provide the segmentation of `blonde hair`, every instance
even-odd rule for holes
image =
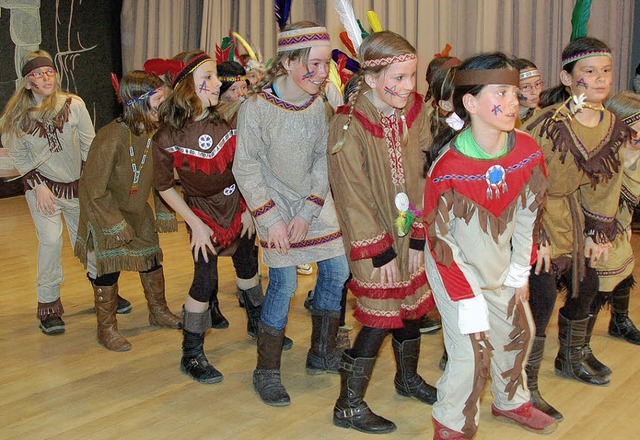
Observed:
[[[620,119],[625,119],[639,112],[640,110],[640,95],[629,91],[625,91],[617,94],[612,97],[605,103],[605,107]]]
[[[59,110],[59,96],[65,97],[70,95],[62,91],[59,74],[55,76],[55,86],[52,93],[48,96],[38,105],[31,90],[27,88],[29,77],[21,77],[18,81],[18,87],[7,103],[0,119],[0,132],[11,137],[20,138],[30,131],[35,121],[46,123],[52,120],[56,115]],[[34,58],[41,57],[46,57],[53,61],[51,55],[45,51],[37,50],[26,54],[21,61],[21,68]]]
[[[416,54],[416,49],[403,37],[396,33],[389,31],[383,31],[370,34],[363,42],[358,51],[358,55],[362,66],[363,62],[377,59],[386,58],[409,53]],[[331,153],[335,153],[341,150],[344,145],[344,141],[346,133],[350,126],[355,108],[355,106],[361,94],[370,89],[364,79],[366,74],[377,76],[384,75],[390,64],[361,68],[356,75],[356,84],[353,91],[349,97],[349,111],[346,122],[343,127],[343,132],[341,138],[331,150]],[[399,113],[403,124],[403,133],[402,140],[404,146],[409,142],[409,132],[404,115],[404,109]]]

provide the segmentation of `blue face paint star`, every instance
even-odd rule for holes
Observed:
[[[311,77],[316,73],[313,71],[309,71],[305,73],[302,78],[303,80]]]
[[[492,111],[496,117],[498,113],[503,113],[503,112],[500,105],[498,105],[494,104]]]
[[[589,88],[587,83],[586,82],[584,78],[581,78],[577,81],[576,86],[579,87],[585,87],[583,88],[588,89]]]

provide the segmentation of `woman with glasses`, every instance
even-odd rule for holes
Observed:
[[[519,86],[520,90],[519,101],[520,105],[519,114],[519,120],[515,127],[519,127],[532,117],[540,108],[539,103],[540,99],[540,95],[543,89],[544,85],[540,72],[534,63],[527,59],[519,58],[514,60],[515,67],[520,70],[519,79]]]
[[[84,102],[77,96],[63,92],[51,57],[46,51],[34,51],[26,54],[21,63],[21,76],[17,90],[9,100],[0,121],[3,145],[8,147],[16,168],[24,178],[26,199],[34,222],[39,243],[37,292],[38,302],[37,316],[40,322],[39,326],[43,333],[50,335],[63,333],[66,327],[62,317],[64,311],[60,298],[60,286],[63,280],[61,261],[62,239],[62,216],[64,215],[71,243],[75,243],[77,233],[79,213],[78,184],[82,167],[95,134],[93,125]],[[87,261],[89,274],[95,276],[95,262]]]

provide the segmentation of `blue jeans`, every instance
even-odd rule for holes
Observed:
[[[261,316],[262,322],[268,326],[277,330],[285,329],[291,299],[294,295],[297,285],[297,278],[296,265],[288,267],[269,268],[269,281],[266,291]],[[340,256],[317,262],[318,268],[318,274],[314,294],[314,309],[321,310],[340,311],[340,304],[343,286],[349,276],[348,264],[345,255]]]

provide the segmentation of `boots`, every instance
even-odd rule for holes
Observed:
[[[94,293],[95,307],[97,319],[97,341],[110,350],[120,352],[131,350],[131,344],[118,332],[116,316],[118,286],[116,284],[111,286],[99,286],[93,285],[94,289]]]
[[[65,331],[65,324],[61,317],[64,313],[64,309],[60,298],[58,298],[54,301],[47,303],[38,302],[38,309],[37,316],[39,320],[39,327],[45,335],[52,335],[63,334]]]
[[[257,339],[258,327],[262,310],[262,305],[264,300],[264,296],[261,285],[259,284],[256,286],[247,290],[238,290],[239,301],[246,310],[248,320],[247,323],[247,333],[250,338]],[[285,335],[283,346],[284,351],[291,349],[293,345],[293,341]]]
[[[417,372],[417,368],[420,351],[420,338],[400,342],[393,338],[392,341],[393,350],[396,361],[397,369],[394,381],[395,387],[398,394],[407,397],[414,397],[424,403],[431,405],[437,401],[437,392],[436,388],[426,383],[422,377]]]
[[[612,300],[612,314],[609,325],[608,331],[609,335],[617,338],[621,338],[635,345],[640,345],[640,332],[636,327],[628,315],[630,291],[630,287],[626,287],[622,289],[616,288],[613,293]]]
[[[280,365],[284,339],[284,329],[277,330],[268,326],[261,321],[258,326],[257,345],[257,352],[258,356],[257,365],[253,375],[253,385],[261,400],[265,403],[272,406],[286,406],[290,404],[290,397],[281,382]]]
[[[334,311],[313,309],[311,312],[312,324],[311,346],[307,354],[306,367],[307,374],[314,375],[325,373],[329,373],[338,374],[338,370],[341,357],[341,353],[336,348],[336,338],[338,330],[340,311]]]
[[[395,431],[396,426],[393,422],[373,413],[363,399],[369,382],[376,358],[352,358],[349,350],[343,353],[339,371],[341,376],[341,387],[339,397],[334,407],[333,424],[345,428],[352,428],[365,433],[387,433]]]
[[[555,366],[556,374],[563,377],[572,378],[587,384],[598,385],[605,385],[609,383],[608,377],[602,376],[593,371],[585,361],[582,355],[582,350],[585,344],[585,339],[588,317],[581,320],[569,320],[559,314],[558,324],[559,326],[559,338],[560,346],[558,354],[555,360]]]
[[[172,328],[181,328],[182,324],[181,319],[170,311],[167,305],[165,294],[165,281],[162,266],[151,272],[141,272],[139,273],[149,311],[149,321],[150,325]]]
[[[229,321],[222,314],[219,307],[219,302],[217,296],[217,288],[209,302],[211,318],[211,327],[217,329],[225,329],[229,327]]]
[[[116,290],[117,302],[116,314],[129,314],[132,310],[132,306],[130,302],[124,298],[120,296],[118,290]],[[86,276],[87,278],[93,286],[95,279],[87,271]],[[114,274],[118,276],[114,278],[116,286],[119,274]]]
[[[532,349],[526,366],[527,384],[531,396],[530,399],[534,407],[557,420],[558,421],[562,421],[564,416],[552,406],[542,397],[538,388],[538,376],[543,354],[546,337],[535,337],[533,343]]]
[[[593,371],[602,376],[609,376],[612,372],[610,368],[599,361],[594,355],[590,346],[590,342],[594,326],[597,319],[598,311],[597,309],[595,312],[589,315],[585,337],[585,344],[582,351],[582,355],[585,361]]]
[[[211,327],[211,312],[208,310],[201,313],[190,312],[183,309],[183,341],[182,346],[183,354],[181,360],[180,371],[189,376],[197,382],[208,384],[217,383],[223,381],[223,375],[209,363],[204,353],[203,347],[205,334],[206,330]]]

